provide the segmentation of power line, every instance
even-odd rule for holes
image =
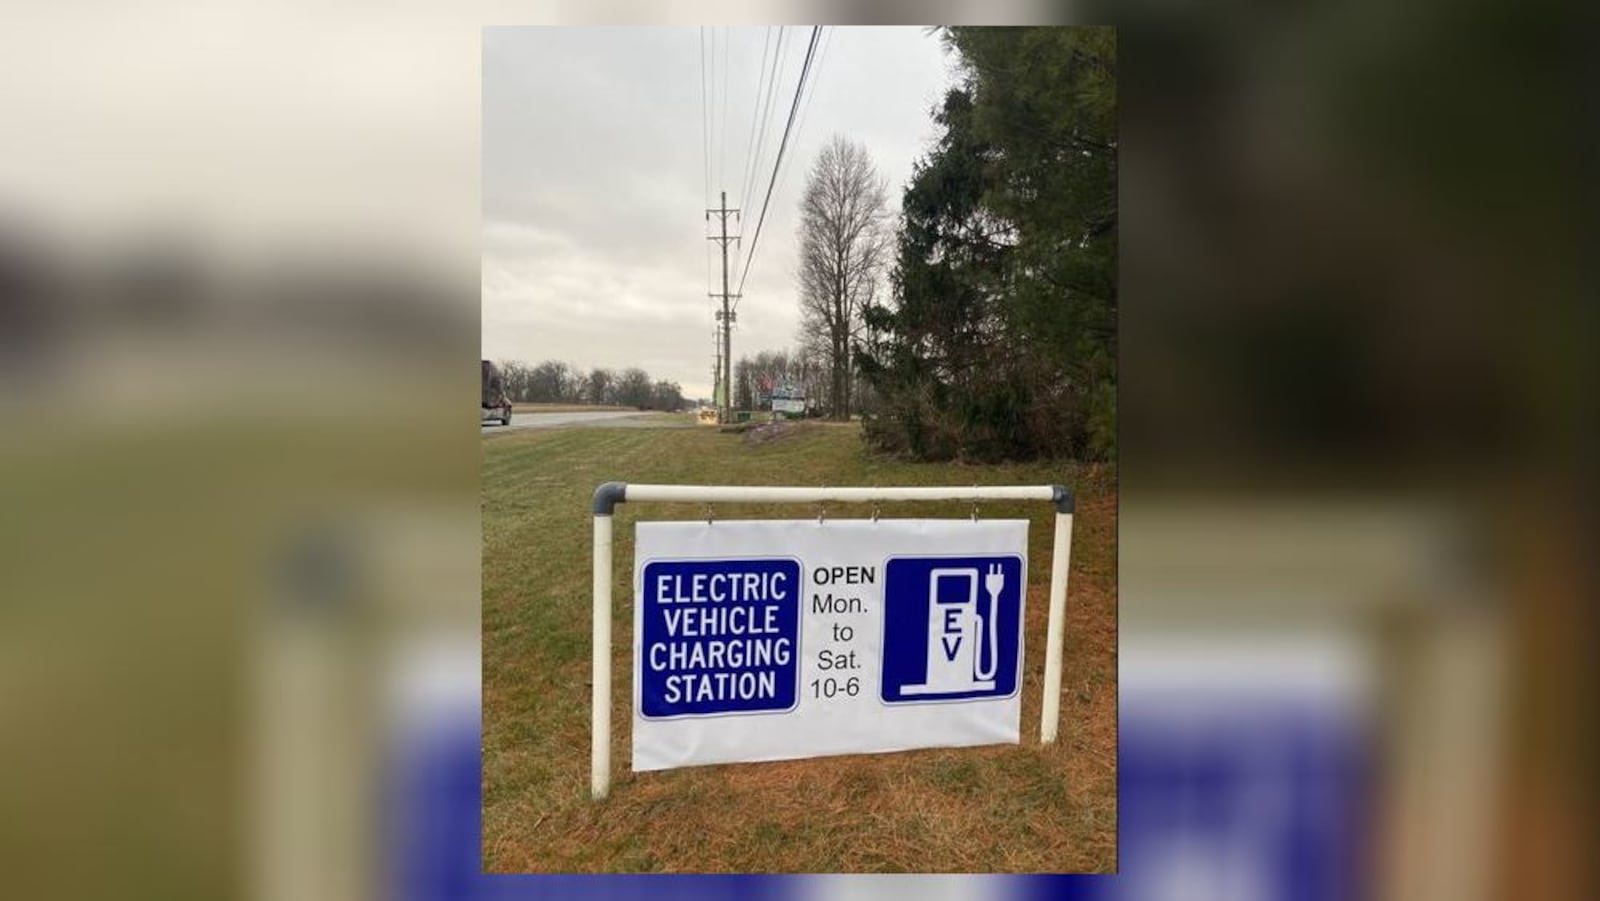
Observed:
[[[709,126],[710,132],[710,170],[714,180],[719,156],[717,152],[718,143],[717,114],[718,90],[718,50],[719,34],[716,26],[710,28],[710,82],[709,86],[710,96]]]
[[[728,26],[723,26],[723,68],[722,119],[720,153],[718,172],[719,189],[725,187],[725,177],[727,157],[727,120],[729,101],[729,48],[731,43]]]
[[[762,161],[766,156],[766,125],[773,116],[774,101],[778,98],[778,79],[782,72],[789,48],[786,43],[787,27],[778,26],[778,42],[774,47],[773,64],[766,80],[765,98],[757,98],[760,109],[760,123],[754,123],[755,149],[750,158],[739,195],[739,206],[749,206],[750,197],[755,191],[755,180],[766,165]],[[744,245],[740,245],[738,253],[734,258],[740,267],[744,266]]]
[[[763,166],[763,161],[768,140],[768,126],[777,96],[777,88],[780,75],[783,72],[788,50],[786,27],[780,25],[778,38],[775,48],[773,64],[762,109],[760,124],[757,128],[757,142],[749,173],[742,190],[741,206],[748,206],[748,201],[756,186],[756,180]],[[740,260],[741,266],[745,257],[741,246]]]
[[[741,191],[738,197],[740,204],[748,201],[748,187],[755,169],[755,160],[752,154],[754,149],[757,123],[760,116],[762,95],[766,88],[767,80],[767,68],[771,47],[771,36],[772,26],[767,26],[763,49],[763,54],[759,69],[758,86],[753,97],[751,126],[747,141],[745,169],[740,181]]]
[[[703,156],[704,164],[704,198],[708,207],[710,199],[710,183],[711,161],[709,119],[710,121],[706,79],[707,73],[705,27],[700,28],[700,49],[702,105]]]
[[[700,84],[702,96],[703,178],[703,196],[708,207],[710,199],[710,142],[707,85],[707,60],[705,26],[699,28],[700,46]],[[705,261],[706,267],[706,282],[709,287],[712,282],[712,257],[709,243],[706,247]]]
[[[799,116],[795,124],[794,134],[797,143],[804,130],[812,100],[816,94],[821,72],[827,56],[836,29],[824,26],[821,40],[801,104]],[[779,187],[786,187],[788,175],[792,169],[793,156],[791,156],[781,164],[781,170],[777,176]],[[738,297],[733,308],[737,309]]]
[[[825,30],[805,96],[801,103],[801,107],[795,131],[797,137],[803,133],[810,106],[820,80],[820,73],[830,47],[835,30],[830,28]],[[793,166],[785,165],[778,176],[779,186],[786,187],[788,175]]]
[[[794,98],[782,138],[778,149],[772,176],[769,183],[740,282],[740,286],[735,294],[742,295],[744,283],[754,258],[765,217],[776,182],[779,169],[782,165],[789,138],[798,110],[820,36],[821,26],[814,26],[800,74]]]
[[[777,96],[778,81],[785,67],[788,50],[786,27],[780,26],[780,30],[771,77],[769,81],[758,134],[755,161],[746,190],[747,197],[755,188],[757,178],[762,167],[769,135],[768,126]]]
[[[703,25],[700,29],[700,84],[702,94],[703,177],[704,175],[703,189],[706,207],[710,206],[710,191],[712,162],[711,145],[711,105],[708,88],[706,29]],[[706,281],[708,288],[713,285],[713,258],[710,245],[707,243],[705,256],[706,272]],[[712,61],[714,65],[714,49]]]

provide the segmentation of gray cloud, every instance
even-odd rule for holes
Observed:
[[[492,358],[565,359],[583,366],[642,366],[657,376],[678,380],[691,395],[710,394],[713,322],[704,213],[707,197],[701,91],[701,33],[699,28],[496,28],[483,31],[482,303],[484,353]],[[805,173],[823,140],[837,131],[867,145],[896,202],[913,165],[935,133],[929,112],[951,81],[950,64],[937,38],[918,28],[830,28],[772,200],[739,310],[734,356],[792,346],[798,321],[794,282],[796,206]],[[791,27],[766,137],[768,148],[751,197],[742,196],[766,27],[717,29],[711,193],[727,189],[730,205],[745,208],[746,243],[753,231],[810,29]]]

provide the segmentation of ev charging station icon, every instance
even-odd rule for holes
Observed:
[[[928,624],[925,682],[902,685],[902,694],[921,696],[993,690],[996,667],[998,595],[1004,584],[1004,573],[997,564],[991,567],[984,582],[989,598],[986,616],[978,613],[979,569],[971,567],[933,569],[929,576],[928,597],[931,607]],[[942,582],[953,582],[966,588],[964,595],[960,587],[950,590]]]
[[[1021,558],[1013,556],[961,558],[892,558],[886,563],[884,643],[881,700],[888,704],[1008,697],[1016,692],[1020,665],[1021,614],[1024,574]]]

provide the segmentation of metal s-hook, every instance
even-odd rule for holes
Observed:
[[[708,502],[705,507],[706,519],[707,525],[709,526],[713,524],[714,516],[714,505]]]

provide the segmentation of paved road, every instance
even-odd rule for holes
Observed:
[[[666,424],[658,421],[665,418],[662,414],[641,413],[637,411],[624,410],[620,411],[586,411],[535,413],[514,413],[510,427],[501,426],[497,423],[482,425],[483,434],[529,428],[539,428],[582,424],[612,427]]]

